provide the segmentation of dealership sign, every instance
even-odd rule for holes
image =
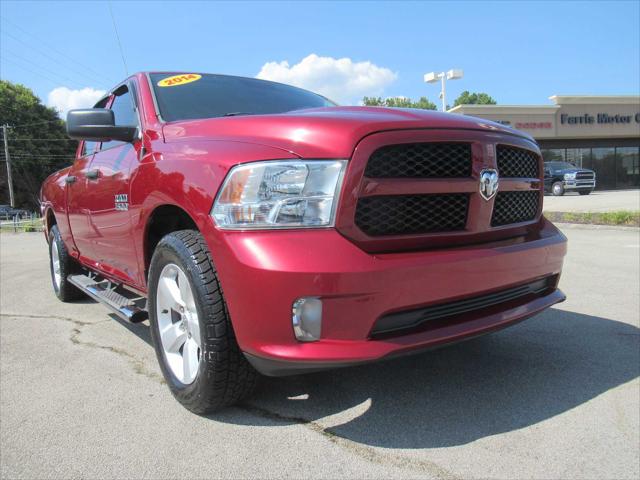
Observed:
[[[640,123],[640,113],[636,113],[635,115],[630,115],[618,114],[612,115],[605,113],[600,113],[593,115],[585,113],[586,114],[578,115],[560,114],[560,124],[577,125],[606,124],[630,124],[633,122]]]

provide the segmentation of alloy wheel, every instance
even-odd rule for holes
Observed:
[[[179,381],[184,384],[190,384],[194,382],[197,376],[202,352],[202,348],[199,319],[193,293],[188,278],[182,269],[175,264],[171,263],[165,266],[161,272],[157,288],[156,302],[157,322],[163,350],[168,366]]]

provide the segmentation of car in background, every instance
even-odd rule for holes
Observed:
[[[576,191],[581,195],[588,195],[595,189],[596,183],[595,172],[592,170],[580,168],[568,162],[556,161],[544,162],[544,184],[545,192],[553,194],[555,196],[562,196],[567,191]]]
[[[26,210],[13,208],[9,205],[0,205],[0,219],[8,220],[16,217],[21,218],[27,217],[30,213]]]

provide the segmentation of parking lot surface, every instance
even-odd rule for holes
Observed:
[[[545,195],[544,200],[544,210],[551,212],[606,212],[623,210],[634,211],[640,210],[640,189],[634,190],[606,191],[594,191],[590,195],[584,196],[576,192],[570,192],[560,197],[555,197],[551,195]]]
[[[89,300],[73,304],[60,304],[51,292],[45,243],[42,234],[0,234],[0,467],[1,478],[455,478],[639,478],[640,334],[639,326],[640,236],[638,229],[616,229],[570,226],[562,227],[569,239],[569,253],[561,283],[568,301],[510,329],[451,347],[378,364],[303,376],[263,380],[257,393],[244,404],[207,417],[194,416],[173,400],[160,375],[146,324],[128,326],[110,317],[105,308]]]

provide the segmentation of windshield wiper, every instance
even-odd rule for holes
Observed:
[[[248,112],[228,112],[230,113],[226,113],[223,115],[224,117],[231,116],[247,115],[251,115],[254,113]]]

